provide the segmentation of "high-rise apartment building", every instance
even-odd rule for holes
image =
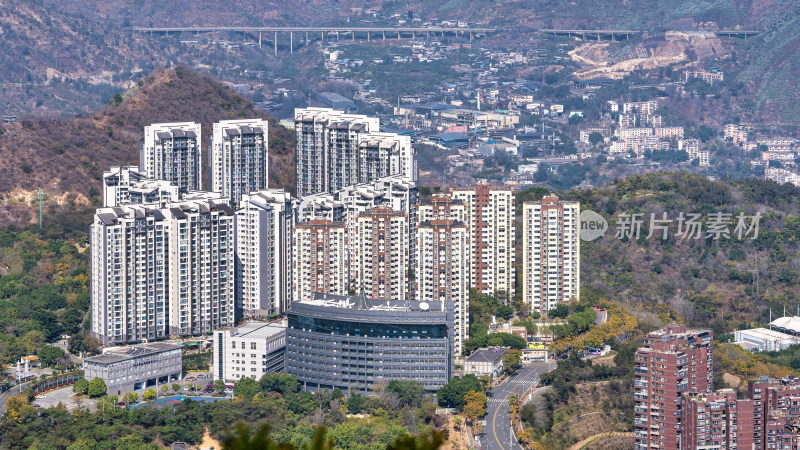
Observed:
[[[541,201],[523,203],[523,300],[531,306],[531,310],[539,312],[544,315],[559,304],[578,299],[580,286],[580,204],[576,202],[561,202],[556,195],[547,195]]]
[[[305,196],[298,199],[297,222],[303,222],[313,220],[345,221],[345,206],[342,202],[338,201],[334,194],[326,193],[320,193]]]
[[[402,176],[382,177],[376,181],[348,186],[333,195],[342,206],[344,214],[342,218],[346,224],[348,238],[358,236],[358,219],[360,215],[374,208],[388,208],[406,215],[408,223],[406,239],[409,244],[409,267],[413,267],[415,258],[417,217],[418,189],[415,183],[409,181]],[[358,248],[348,240],[348,259],[354,264],[358,257]],[[350,278],[355,278],[354,273]]]
[[[292,268],[293,290],[292,301],[299,301],[311,298],[314,292],[323,292],[332,294],[347,295],[349,285],[346,250],[346,228],[344,222],[334,222],[327,220],[313,220],[295,225],[292,251]]]
[[[363,115],[351,114],[328,108],[304,108],[295,110],[297,195],[301,197],[324,192],[332,193],[355,184],[372,182],[380,178],[393,175],[402,175],[410,181],[416,181],[416,161],[409,137],[380,131],[379,119]]]
[[[97,210],[90,228],[91,314],[91,333],[104,345],[112,345],[166,338],[169,309],[168,222],[161,209],[137,205],[114,208],[102,208]]]
[[[634,404],[635,449],[642,450],[655,448],[664,449],[674,449],[685,448],[680,446],[684,413],[681,401],[682,394],[690,392],[711,394],[713,387],[713,333],[709,330],[689,329],[684,325],[672,324],[661,330],[650,333],[644,337],[644,345],[635,352]]]
[[[350,264],[351,278],[355,280],[357,290],[363,289],[368,299],[394,300],[406,300],[408,292],[408,274],[410,257],[409,253],[410,243],[408,239],[408,217],[404,213],[387,208],[376,207],[359,215],[357,219],[357,234],[350,243],[356,250],[356,258]]]
[[[217,201],[184,201],[170,205],[164,210],[169,226],[167,237],[169,249],[168,261],[169,271],[169,334],[182,336],[207,334],[219,328],[235,326],[236,312],[234,284],[235,276],[235,247],[234,212],[223,198]]]
[[[233,286],[233,251],[234,247],[233,212],[223,201],[203,200],[172,203],[163,208],[153,205],[132,205],[98,209],[90,228],[91,250],[91,292],[92,334],[105,345],[132,343],[163,338],[169,335],[197,335],[236,323]]]
[[[295,110],[297,194],[301,196],[325,192],[332,193],[342,187],[358,183],[358,149],[361,136],[373,131],[379,131],[379,119],[355,114],[349,114],[329,108],[304,108]]]
[[[201,125],[193,122],[183,122],[179,123],[165,123],[148,125],[144,129],[144,141],[141,148],[139,166],[146,176],[153,179],[165,180],[178,186],[180,192],[187,192],[191,190],[198,190],[202,189]]]
[[[292,241],[295,217],[295,204],[290,194],[280,189],[272,189],[243,195],[236,216],[236,282],[237,298],[241,299],[242,315],[246,317],[266,316],[285,313],[291,298]]]
[[[180,193],[177,185],[165,180],[157,180],[149,178],[135,166],[114,166],[103,174],[103,207],[116,207],[129,204],[153,204],[163,207],[170,202],[178,201]]]
[[[686,449],[717,449],[721,450],[734,449],[750,450],[754,448],[754,400],[738,399],[736,391],[732,389],[722,389],[711,394],[701,393],[684,393],[681,398],[682,427],[681,432],[681,445],[677,448]]]
[[[513,298],[515,286],[514,262],[515,258],[514,205],[514,193],[510,189],[482,183],[470,188],[453,190],[452,199],[463,201],[465,215],[465,223],[468,229],[470,250],[469,267],[470,287],[486,294],[505,293],[506,298]]]
[[[237,206],[243,195],[262,190],[268,189],[268,121],[260,119],[222,120],[213,124],[213,137],[211,149],[211,182],[212,190],[220,193],[231,201],[232,205]]]
[[[420,201],[418,208],[418,214],[420,222],[436,220],[451,220],[465,222],[466,211],[463,200],[455,199],[449,194],[436,194],[429,198]]]
[[[464,342],[469,334],[469,318],[468,263],[469,253],[467,229],[463,222],[446,219],[421,222],[418,228],[416,271],[417,291],[417,300],[424,302],[438,302],[452,304],[454,312],[454,346],[456,354],[461,354]]]

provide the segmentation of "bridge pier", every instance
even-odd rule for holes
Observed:
[[[305,37],[305,46],[308,47],[309,45],[309,38],[308,33],[306,30]]]
[[[400,33],[398,30],[397,37],[398,42],[400,39]]]
[[[294,53],[293,52],[293,32],[290,31],[290,54]]]
[[[472,32],[470,30],[469,35],[469,41],[472,42],[473,36]]]
[[[336,38],[338,42],[339,39],[339,31],[336,31]]]
[[[356,33],[354,29],[352,32],[352,41],[355,42],[355,35]]]
[[[386,37],[386,33],[384,30],[382,33],[382,40],[385,41]]]
[[[370,32],[368,31],[366,32],[367,36],[367,42],[370,42]]]
[[[259,31],[259,49],[263,48],[262,47],[262,33],[263,32]]]
[[[274,54],[277,58],[278,52],[278,42],[277,44],[278,33],[279,32],[275,31],[274,36]]]

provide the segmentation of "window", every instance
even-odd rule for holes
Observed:
[[[256,344],[255,342],[251,342],[250,347],[251,350],[255,350],[256,348]]]

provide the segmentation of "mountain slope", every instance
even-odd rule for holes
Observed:
[[[718,332],[727,332],[743,322],[767,321],[770,306],[777,312],[784,304],[794,311],[800,301],[800,216],[796,213],[800,202],[800,188],[751,178],[718,182],[687,173],[662,173],[628,177],[591,190],[574,190],[559,196],[580,201],[582,210],[589,209],[602,214],[608,220],[609,228],[604,237],[590,242],[583,242],[581,248],[581,270],[582,296],[591,301],[603,297],[629,305],[640,319],[648,314],[681,314],[689,324],[710,326]],[[616,236],[620,214],[642,214],[641,238],[620,240]],[[676,236],[678,214],[701,213],[702,235],[697,239]],[[761,213],[757,239],[738,239],[734,230],[739,211],[749,215]],[[706,238],[711,213],[731,214],[730,238]],[[660,219],[665,212],[670,221],[667,239],[662,241],[662,231],[657,228],[648,240],[651,213]]]
[[[115,106],[108,105],[90,116],[71,119],[26,119],[14,124],[5,124],[0,127],[0,211],[5,210],[10,214],[0,214],[0,225],[30,221],[38,211],[33,208],[34,194],[40,187],[59,205],[67,205],[73,202],[88,203],[101,192],[99,177],[111,165],[136,164],[144,125],[160,122],[194,121],[202,123],[204,136],[211,136],[211,123],[224,119],[268,117],[250,102],[207,75],[180,66],[171,70],[158,70],[144,79]],[[292,188],[294,184],[293,135],[270,118],[270,182],[278,187]]]

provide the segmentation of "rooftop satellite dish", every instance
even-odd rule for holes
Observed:
[[[419,305],[420,309],[424,311],[430,310],[429,309],[430,305],[426,302],[421,302]]]

